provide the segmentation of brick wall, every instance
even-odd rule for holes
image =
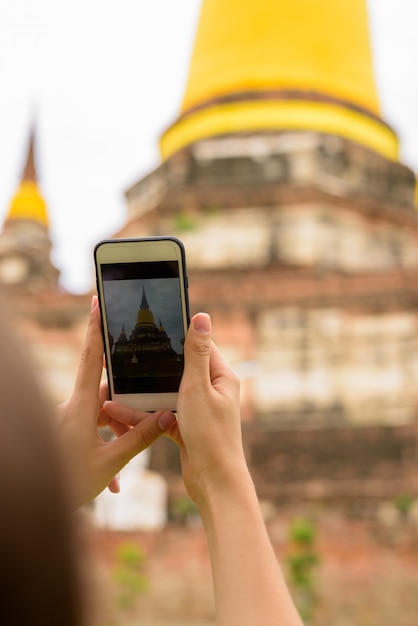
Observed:
[[[271,500],[277,504],[301,501],[328,501],[348,503],[360,500],[376,501],[390,499],[403,493],[418,494],[418,424],[395,426],[345,427],[318,429],[284,430],[268,428],[257,422],[251,422],[243,425],[244,444],[249,465],[260,500]],[[151,469],[161,472],[173,485],[180,474],[180,468],[177,447],[170,441],[164,438],[152,446]]]

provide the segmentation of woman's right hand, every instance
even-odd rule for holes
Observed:
[[[211,338],[212,333],[210,317],[204,313],[198,313],[192,318],[185,342],[185,367],[179,391],[177,410],[177,421],[168,433],[179,444],[184,484],[190,495],[200,507],[205,503],[212,490],[222,490],[232,486],[242,473],[248,474],[242,444],[238,377],[226,363]]]
[[[262,518],[255,489],[245,459],[242,441],[239,402],[239,382],[237,376],[226,363],[212,341],[210,317],[203,313],[199,313],[192,318],[185,342],[185,367],[179,391],[177,407],[177,421],[165,432],[179,445],[184,483],[190,495],[199,508],[206,531],[212,567],[217,622],[219,626],[239,625],[244,626],[302,626],[279,567]]]
[[[179,443],[184,482],[189,494],[198,505],[206,531],[211,559],[213,576],[217,622],[219,626],[239,625],[244,626],[302,626],[279,567],[262,518],[255,489],[245,460],[242,441],[239,402],[239,382],[236,375],[225,362],[212,340],[210,317],[200,312],[192,319],[185,343],[185,367],[178,398],[177,421],[168,432]]]

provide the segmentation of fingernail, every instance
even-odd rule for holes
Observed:
[[[91,305],[91,311],[92,311],[96,308],[98,300],[97,294],[92,296]]]
[[[157,422],[158,425],[161,431],[165,431],[172,426],[176,419],[174,414],[172,413],[173,412],[165,411],[158,417]]]
[[[198,313],[193,317],[192,321],[193,327],[196,332],[203,333],[209,333],[211,330],[211,323],[210,316],[205,313]]]

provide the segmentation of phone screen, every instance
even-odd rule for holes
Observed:
[[[179,263],[175,260],[113,263],[100,264],[103,283],[104,304],[106,312],[110,359],[114,390],[115,394],[124,394],[177,392],[179,387],[184,365],[184,328],[180,287]]]

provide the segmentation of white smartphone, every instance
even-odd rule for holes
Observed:
[[[149,411],[165,408],[175,411],[177,407],[177,397],[184,366],[184,342],[189,322],[189,310],[185,256],[184,247],[178,239],[169,237],[156,237],[140,239],[117,239],[98,242],[94,252],[97,285],[102,321],[106,362],[111,399],[131,407]]]

